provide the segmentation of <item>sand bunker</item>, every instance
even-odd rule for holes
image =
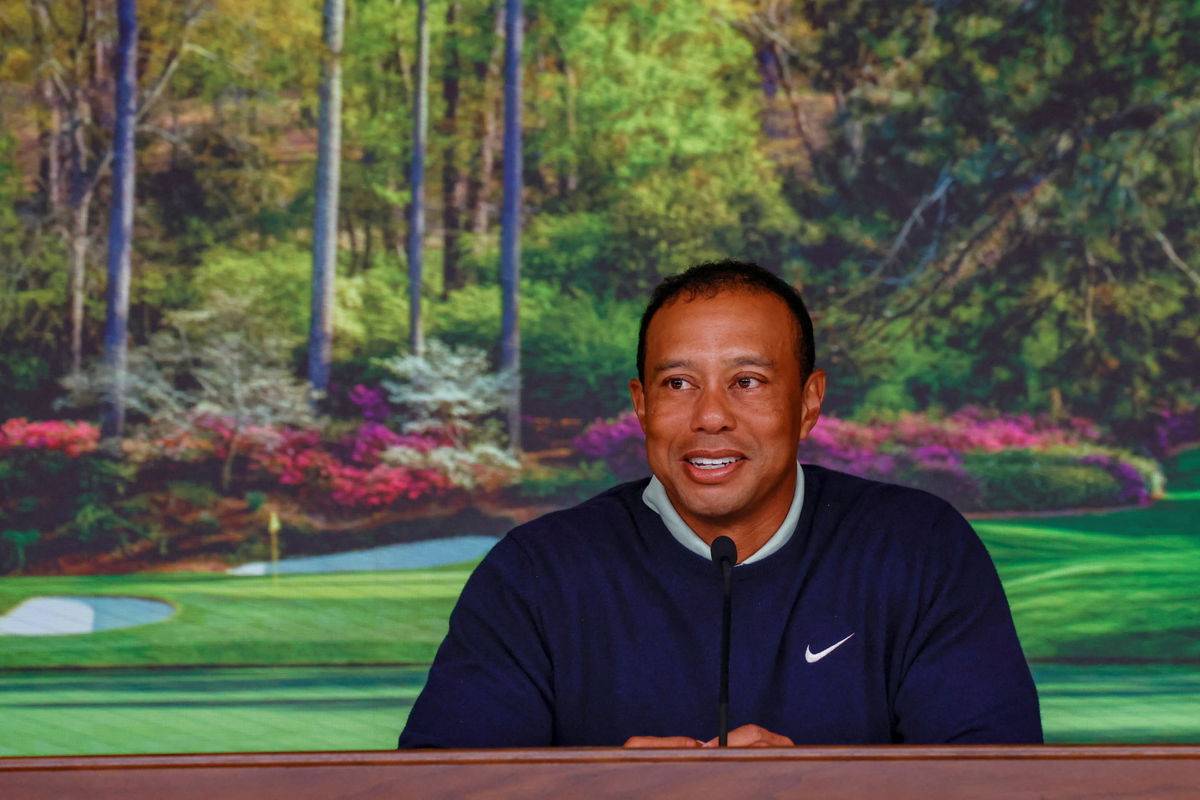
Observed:
[[[79,634],[139,626],[168,619],[175,613],[175,607],[163,601],[135,597],[113,596],[47,596],[27,599],[0,618],[0,635],[31,636],[45,636]]]

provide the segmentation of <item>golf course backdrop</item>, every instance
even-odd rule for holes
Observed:
[[[733,257],[763,264],[802,290],[814,318],[816,359],[831,383],[823,415],[799,459],[938,493],[966,513],[997,564],[1038,689],[1049,742],[1200,742],[1200,4],[1188,1],[927,2],[755,0],[0,0],[0,755],[376,749],[393,748],[467,576],[493,543],[513,526],[647,473],[643,436],[629,409],[638,320],[652,286],[696,261]]]

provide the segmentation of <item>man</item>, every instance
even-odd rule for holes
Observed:
[[[812,328],[801,298],[789,285],[757,266],[731,261],[700,265],[667,280],[656,290],[640,324],[637,377],[630,385],[653,477],[616,487],[573,509],[554,513],[511,531],[484,559],[463,590],[447,635],[399,742],[402,747],[713,746],[716,738],[722,576],[709,559],[709,544],[721,534],[735,541],[729,744],[733,746],[875,743],[1006,743],[1042,741],[1036,695],[998,578],[982,544],[959,513],[932,495],[796,463],[796,448],[817,423],[827,378],[815,367]]]

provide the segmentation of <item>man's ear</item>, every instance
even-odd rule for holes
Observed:
[[[644,433],[646,428],[645,413],[645,393],[641,381],[637,379],[632,379],[629,383],[630,391],[635,413]]]
[[[801,398],[802,415],[800,439],[806,438],[818,421],[826,387],[826,373],[820,369],[816,369],[808,377],[802,389]]]

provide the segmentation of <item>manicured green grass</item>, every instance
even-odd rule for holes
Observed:
[[[0,755],[36,754],[392,748],[446,626],[447,617],[472,565],[454,567],[396,572],[247,578],[216,575],[145,575],[72,578],[7,578],[0,581],[0,612],[28,597],[50,594],[126,594],[167,599],[180,610],[171,620],[137,628],[66,637],[3,637],[0,644],[0,704]],[[1061,742],[1200,741],[1200,455],[1193,450],[1169,465],[1172,494],[1149,508],[1101,514],[979,522],[975,524],[1000,569],[1039,689],[1047,740]],[[172,668],[37,671],[29,668],[85,665]],[[178,669],[186,664],[280,664],[270,668]],[[377,666],[310,666],[353,663]]]
[[[70,754],[391,749],[427,673],[426,666],[383,667],[325,667],[221,668],[58,671],[0,671],[0,756]],[[1200,740],[1200,675],[1191,666],[1037,664],[1034,668],[1048,742],[1192,742]]]
[[[382,667],[378,666],[66,671],[0,671],[0,756],[67,754],[393,749],[412,703],[425,680],[427,667]]]
[[[975,526],[988,547],[1001,574],[1027,656],[1032,660],[1133,663],[1200,663],[1200,493],[1189,479],[1200,464],[1200,451],[1190,451],[1171,464],[1176,489],[1166,499],[1144,509],[1064,517],[978,522]]]
[[[1200,673],[1191,665],[1105,665],[1033,664],[1033,671],[1039,694],[1045,737],[1049,743],[1139,743],[1200,741]]]
[[[0,613],[30,597],[61,594],[131,595],[163,599],[177,606],[177,614],[164,622],[85,635],[42,637],[5,636],[0,642],[0,668],[83,666],[335,664],[429,662],[445,633],[447,619],[471,566],[409,571],[260,577],[190,574],[156,574],[74,577],[17,577],[0,580]]]

